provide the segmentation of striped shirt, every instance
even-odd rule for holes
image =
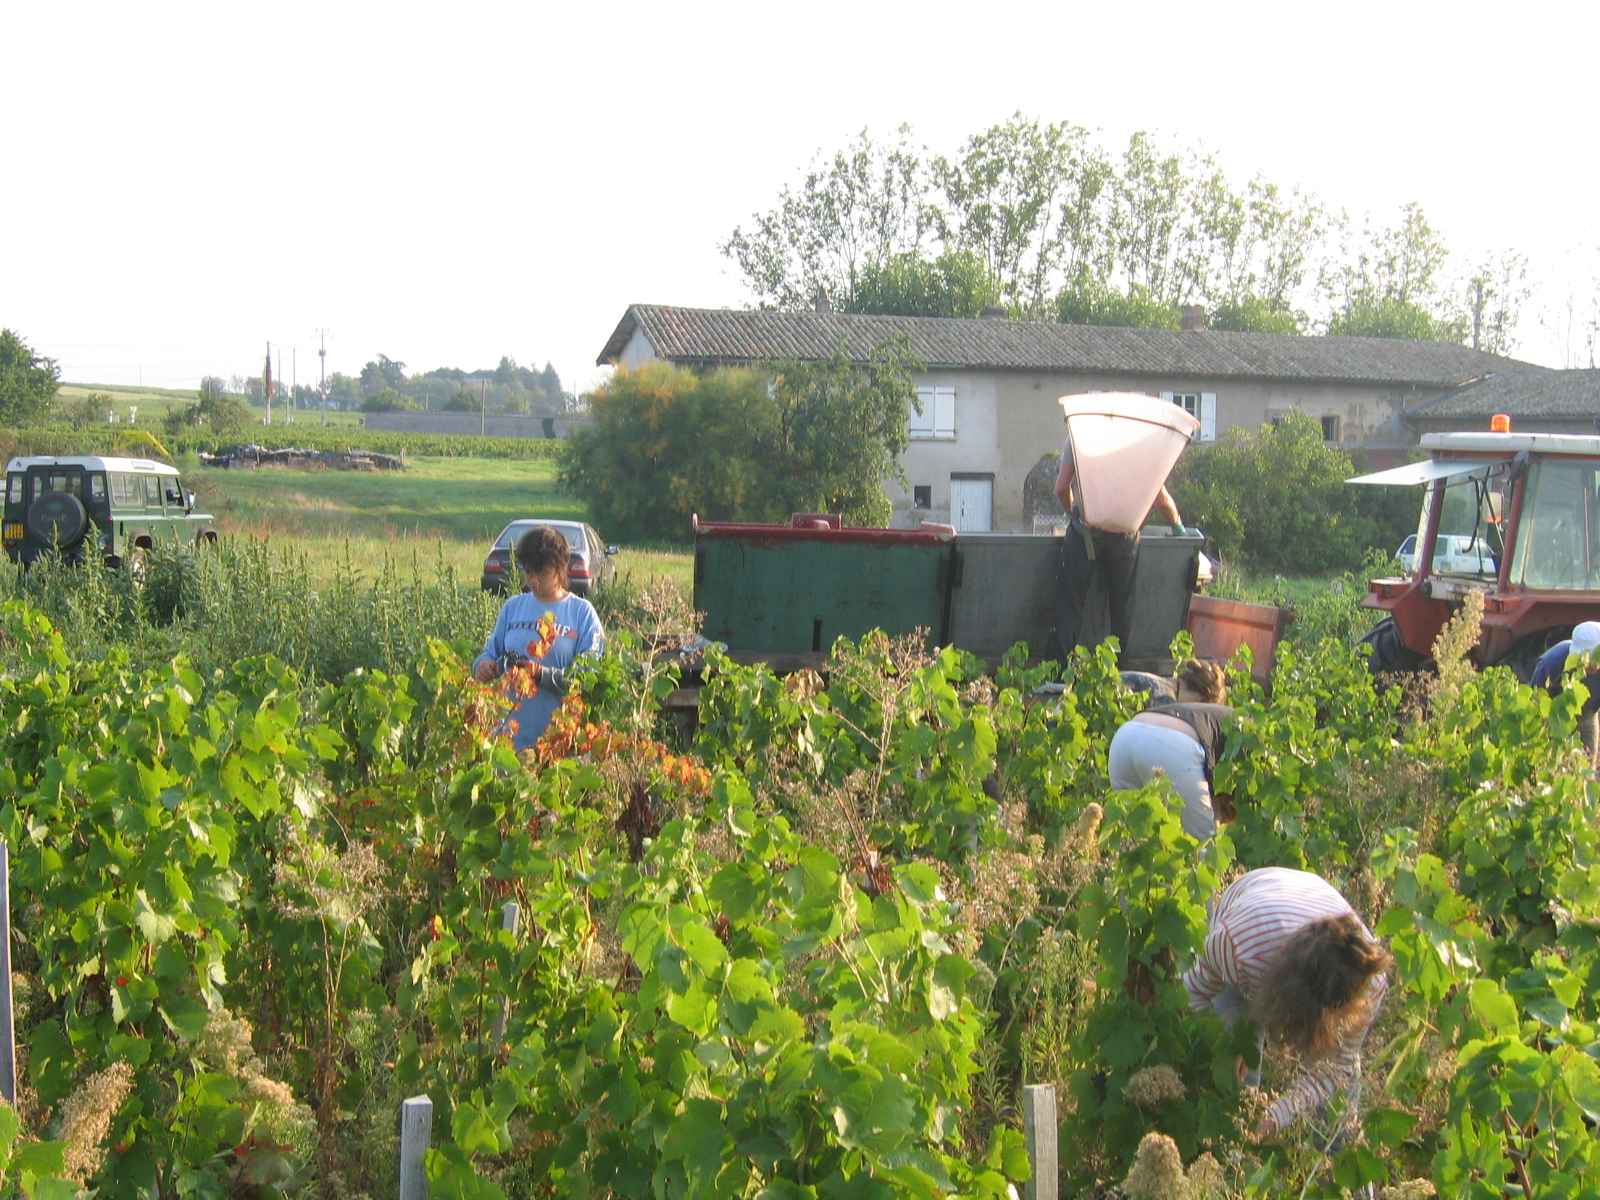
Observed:
[[[1251,871],[1230,885],[1215,901],[1202,954],[1183,978],[1192,1011],[1204,1010],[1231,984],[1249,1002],[1254,1002],[1267,969],[1279,958],[1289,940],[1313,920],[1355,913],[1338,891],[1316,874],[1282,868],[1268,868]],[[1337,1089],[1358,1074],[1361,1047],[1388,986],[1387,974],[1379,974],[1368,984],[1373,999],[1367,1024],[1344,1031],[1335,1050],[1269,1106],[1269,1113],[1280,1131],[1330,1098]]]

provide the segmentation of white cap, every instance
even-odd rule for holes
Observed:
[[[1592,621],[1587,621],[1579,624],[1575,627],[1572,636],[1572,652],[1579,654],[1589,654],[1600,648],[1600,622]]]

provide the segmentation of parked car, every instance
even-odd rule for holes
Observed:
[[[1440,534],[1435,537],[1435,552],[1432,570],[1441,573],[1475,573],[1494,574],[1497,570],[1497,558],[1492,548],[1481,538],[1475,539],[1469,536]],[[1396,553],[1396,557],[1408,571],[1415,571],[1416,534],[1407,537]]]
[[[69,562],[81,562],[96,552],[111,566],[136,565],[142,552],[160,541],[193,542],[216,541],[217,533],[210,515],[195,511],[194,493],[184,491],[176,468],[153,460],[95,456],[31,456],[13,458],[7,463],[3,521],[3,545],[10,560],[27,564],[48,553],[58,553]]]
[[[572,552],[569,562],[569,588],[575,595],[588,596],[592,586],[614,583],[617,572],[613,558],[618,552],[617,547],[607,545],[593,528],[581,522],[527,518],[513,521],[497,537],[485,560],[481,580],[482,590],[503,594],[512,590],[523,591],[520,574],[513,562],[514,547],[521,536],[534,527],[547,526],[562,534]]]

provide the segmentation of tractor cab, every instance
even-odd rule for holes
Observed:
[[[1428,660],[1439,632],[1471,591],[1483,594],[1484,612],[1477,658],[1480,665],[1508,664],[1526,681],[1543,649],[1568,636],[1576,622],[1600,619],[1600,436],[1510,433],[1508,420],[1496,417],[1496,431],[1428,434],[1420,440],[1430,459],[1348,480],[1357,485],[1424,486],[1411,577],[1372,579],[1364,605],[1390,614],[1364,638],[1374,670],[1411,670]]]

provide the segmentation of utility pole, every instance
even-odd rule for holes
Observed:
[[[292,382],[286,423],[293,424],[293,413],[298,401],[297,366],[297,347],[291,347],[291,374]]]
[[[486,431],[486,379],[480,379],[480,436],[484,435]]]
[[[326,330],[320,329],[317,331],[320,341],[319,355],[321,362],[320,390],[321,402],[321,424],[326,427],[327,399],[326,362],[326,349],[325,342]]]
[[[264,424],[271,425],[271,405],[273,390],[272,345],[268,340],[264,372],[264,396],[266,412]]]
[[[1476,352],[1480,347],[1480,336],[1483,308],[1483,281],[1480,277],[1474,281],[1475,295],[1473,306],[1473,324],[1472,347]]]
[[[281,345],[277,351],[277,366],[276,379],[281,382],[282,373],[281,368]],[[268,424],[270,424],[270,409],[269,412],[269,417]]]

